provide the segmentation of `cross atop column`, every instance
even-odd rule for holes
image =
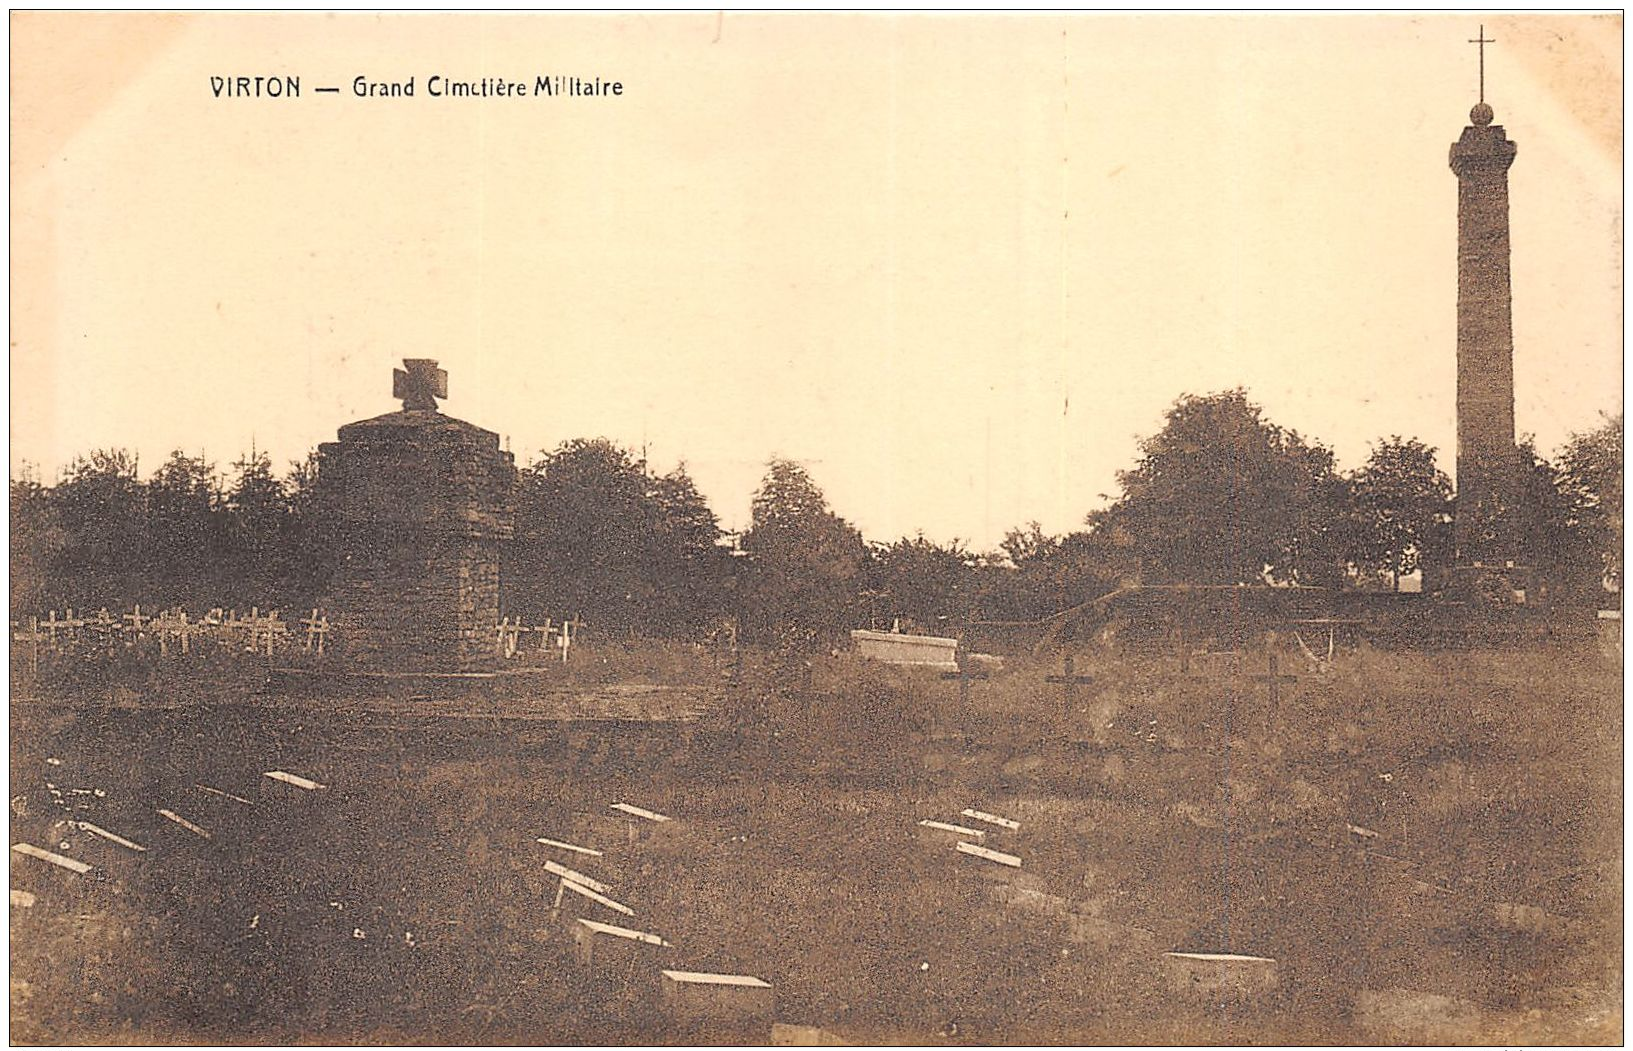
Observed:
[[[393,397],[402,399],[404,410],[437,410],[437,398],[447,398],[447,372],[437,367],[437,361],[433,359],[403,359],[404,369],[393,369]]]
[[[1479,101],[1484,104],[1484,44],[1497,42],[1493,39],[1484,38],[1484,28],[1482,23],[1476,39],[1467,42],[1479,45]]]

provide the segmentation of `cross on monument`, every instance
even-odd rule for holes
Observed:
[[[1467,42],[1479,45],[1479,101],[1484,104],[1484,44],[1497,42],[1493,39],[1484,38],[1484,28],[1482,23],[1476,39]]]
[[[437,367],[437,361],[433,359],[403,359],[404,369],[393,369],[393,397],[402,399],[404,410],[437,410],[437,398],[447,398],[447,372]]]
[[[1063,705],[1066,712],[1071,714],[1075,697],[1075,687],[1079,685],[1090,685],[1094,681],[1092,676],[1074,674],[1075,664],[1073,656],[1067,655],[1064,659],[1064,673],[1060,675],[1052,675],[1046,676],[1045,682],[1052,684],[1058,684],[1062,686]]]

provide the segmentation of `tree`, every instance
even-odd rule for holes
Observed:
[[[1400,575],[1412,573],[1425,565],[1441,565],[1451,556],[1451,481],[1436,466],[1434,449],[1415,439],[1407,440],[1394,436],[1376,443],[1367,463],[1353,474],[1354,513],[1346,547],[1349,559],[1359,571],[1386,574],[1397,589]]]
[[[337,565],[339,542],[335,510],[324,503],[326,496],[319,484],[320,455],[313,449],[301,460],[293,462],[281,485],[286,496],[287,511],[281,544],[286,571],[285,582],[286,600],[305,606],[314,604],[326,591]]]
[[[1571,574],[1574,591],[1597,602],[1607,588],[1619,591],[1622,577],[1623,527],[1623,416],[1618,414],[1591,431],[1573,434],[1558,456],[1554,481],[1565,503],[1568,526],[1578,538],[1573,546],[1581,559],[1579,572]]]
[[[146,594],[145,569],[138,541],[145,529],[144,490],[138,480],[137,458],[126,450],[96,450],[87,457],[77,457],[52,495],[64,539],[51,568],[53,599],[85,608],[125,606],[155,597]]]
[[[1024,527],[1009,530],[997,553],[985,560],[991,568],[984,576],[981,605],[991,619],[1037,620],[1087,601],[1116,588],[1129,562],[1118,545],[1116,529],[1102,528],[1075,531],[1062,537],[1047,536],[1035,520]]]
[[[752,502],[752,524],[742,544],[750,559],[747,591],[742,597],[745,634],[763,641],[782,640],[789,644],[807,646],[835,638],[855,621],[865,556],[862,538],[855,528],[829,510],[823,492],[797,462],[774,458]]]
[[[23,475],[10,483],[10,607],[14,618],[43,612],[56,606],[61,595],[56,591],[53,567],[68,540],[56,508],[53,491],[42,485],[26,470]]]
[[[1337,528],[1346,495],[1345,482],[1334,473],[1331,452],[1267,421],[1242,389],[1205,396],[1184,396],[1168,411],[1164,430],[1141,443],[1141,458],[1134,470],[1118,473],[1123,493],[1112,507],[1089,516],[1093,531],[1122,539],[1144,583],[1183,582],[1217,584],[1255,583],[1271,580],[1334,585],[1341,579],[1341,534]]]
[[[567,441],[522,472],[517,499],[515,538],[507,551],[504,606],[520,615],[542,618],[576,612],[601,629],[660,634],[691,634],[722,607],[725,557],[717,548],[718,522],[683,467],[655,479],[630,452],[605,439]]]
[[[224,566],[227,575],[220,600],[234,605],[281,605],[290,568],[286,540],[289,501],[282,481],[272,473],[270,458],[264,453],[253,452],[232,464],[237,473],[227,492],[224,506],[226,543]]]
[[[964,622],[976,616],[980,597],[975,586],[976,558],[956,541],[944,547],[929,541],[921,534],[912,539],[903,539],[889,545],[877,544],[868,547],[866,575],[870,591],[883,602],[883,612],[890,617],[906,617],[924,631],[937,634],[948,622]]]
[[[710,620],[720,615],[726,602],[725,590],[730,556],[717,544],[722,534],[717,519],[681,463],[667,475],[647,479],[647,497],[654,519],[647,572],[655,583],[654,600],[645,618],[647,630],[657,633],[695,636]]]
[[[214,465],[176,449],[146,484],[144,543],[146,592],[153,601],[166,605],[181,604],[197,610],[213,604],[220,584],[223,537],[222,508],[214,480]]]

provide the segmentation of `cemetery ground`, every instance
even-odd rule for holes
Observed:
[[[753,656],[730,694],[718,689],[724,670],[705,655],[588,644],[562,684],[603,706],[596,712],[544,710],[522,689],[477,703],[263,691],[233,679],[13,691],[11,746],[12,838],[95,866],[83,875],[12,852],[11,1039],[27,1043],[177,1042],[582,1043],[768,1040],[769,1029],[682,1028],[659,1009],[655,963],[631,984],[578,968],[570,917],[584,916],[663,935],[663,967],[754,975],[775,986],[775,1020],[855,1042],[1614,1043],[1621,1040],[1621,657],[1561,647],[1414,653],[1342,650],[1325,673],[1284,653],[1277,708],[1266,684],[1199,662],[1080,648],[1075,670],[1090,677],[1064,711],[1060,654],[1012,660],[967,690],[932,673],[822,656],[808,670]],[[1275,983],[1198,982],[1169,949],[1272,958]],[[690,680],[716,698],[697,719],[643,718],[642,681]],[[980,828],[986,847],[1021,857],[1019,870],[963,853],[920,819]],[[572,893],[554,918],[559,883],[546,861],[600,880],[629,917]],[[672,816],[665,824],[623,822],[616,801]],[[323,784],[312,791],[263,776],[276,769]],[[968,807],[1020,823],[1012,830],[960,815]],[[539,836],[603,851],[594,857],[538,843]],[[147,849],[140,852],[82,828],[84,822]]]

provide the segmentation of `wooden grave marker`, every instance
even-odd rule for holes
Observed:
[[[942,672],[940,678],[945,681],[957,681],[959,685],[959,704],[961,713],[967,714],[970,706],[970,685],[973,680],[987,680],[991,678],[990,671],[967,659],[958,663],[958,670],[954,672]]]
[[[306,629],[304,647],[304,652],[311,653],[315,650],[316,656],[324,656],[326,637],[330,630],[330,626],[326,615],[320,615],[319,609],[314,607],[309,617],[300,622]]]
[[[1061,685],[1063,709],[1069,715],[1073,710],[1076,687],[1080,685],[1091,685],[1094,680],[1092,676],[1076,675],[1074,657],[1068,654],[1064,658],[1062,675],[1050,675],[1045,678],[1046,683]]]

